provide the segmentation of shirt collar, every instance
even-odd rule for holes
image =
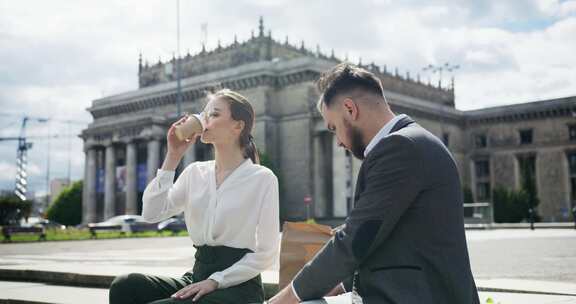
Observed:
[[[367,146],[364,151],[364,158],[365,156],[366,158],[369,153],[376,145],[382,139],[388,135],[396,123],[400,120],[408,115],[402,114],[396,116],[383,126],[380,130],[372,139]]]

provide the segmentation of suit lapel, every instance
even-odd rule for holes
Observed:
[[[366,164],[366,160],[364,160],[360,168],[357,179],[356,184],[354,198],[354,207],[355,205],[360,193],[363,191],[364,185],[364,176],[366,173],[364,167],[365,162]],[[393,133],[415,122],[411,117],[407,116],[406,116],[402,118],[394,125],[389,134]],[[381,142],[381,141],[373,148],[375,149]]]

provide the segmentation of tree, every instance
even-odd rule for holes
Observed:
[[[535,222],[540,220],[540,216],[537,214],[536,209],[539,203],[536,186],[536,176],[535,161],[533,156],[518,159],[521,171],[521,186],[522,190],[526,193],[526,204],[525,217],[529,222],[531,215]],[[530,214],[530,210],[531,208],[534,214]]]
[[[282,199],[283,187],[279,170],[274,166],[272,161],[270,157],[267,153],[261,152],[259,153],[260,163],[260,164],[268,168],[275,174],[278,179],[279,187],[279,193],[280,199]],[[286,206],[284,206],[281,202],[280,204],[280,219],[283,221],[285,217],[286,211]]]
[[[524,220],[529,220],[529,208],[534,202],[529,192],[522,190],[517,191],[511,190],[501,187],[496,187],[493,192],[493,196],[494,216],[495,222],[502,223],[513,223],[520,222]]]
[[[23,201],[19,199],[16,195],[11,194],[9,195],[0,195],[0,225],[7,225],[12,224],[18,221],[22,218],[29,216],[32,208],[32,201]]]
[[[47,215],[48,219],[64,225],[77,225],[81,223],[82,217],[82,193],[83,185],[82,181],[77,181],[62,191],[48,209]]]
[[[465,186],[463,188],[463,203],[466,204],[470,204],[474,203],[474,199],[473,194],[470,188],[471,187]],[[469,207],[470,208],[464,208],[464,216],[467,217],[472,217],[474,209]]]

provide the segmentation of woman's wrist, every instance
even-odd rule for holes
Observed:
[[[214,286],[217,290],[219,286],[219,282],[214,279],[210,278],[208,279],[206,279],[214,283]]]
[[[173,171],[176,169],[183,155],[180,155],[169,151],[166,155],[166,157],[162,166],[162,170]]]

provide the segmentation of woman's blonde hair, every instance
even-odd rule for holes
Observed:
[[[213,93],[208,94],[208,99],[221,98],[225,100],[229,103],[231,115],[232,119],[238,121],[244,121],[244,127],[240,135],[240,145],[243,151],[245,158],[250,158],[254,163],[259,164],[260,162],[259,155],[251,132],[254,125],[255,113],[249,101],[242,95],[229,89],[221,89]]]

